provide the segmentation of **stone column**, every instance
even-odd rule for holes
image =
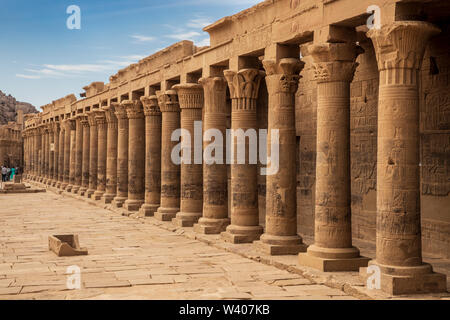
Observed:
[[[90,129],[88,116],[84,115],[79,118],[83,129],[83,139],[82,146],[83,144],[82,155],[82,178],[81,187],[79,191],[79,195],[84,196],[89,188],[89,182],[90,160]]]
[[[58,160],[58,181],[56,185],[57,188],[62,188],[64,183],[64,172],[65,168],[64,167],[65,147],[65,123],[62,121],[60,121],[59,141]]]
[[[90,148],[89,155],[90,155],[89,166],[89,185],[88,189],[85,194],[86,197],[91,198],[95,192],[97,188],[97,167],[98,145],[98,138],[97,123],[95,117],[96,115],[94,111],[87,112],[90,130],[90,135],[89,133],[90,140],[89,144]]]
[[[129,136],[128,171],[128,198],[124,204],[124,208],[130,211],[138,211],[144,203],[145,189],[145,124],[143,108],[140,100],[124,101],[126,107],[129,124]]]
[[[63,182],[62,187],[63,190],[67,190],[67,186],[69,185],[70,181],[70,156],[71,130],[71,121],[73,120],[67,119],[65,120],[64,121],[65,128],[64,137],[64,178]]]
[[[42,147],[43,155],[43,164],[42,181],[45,185],[47,183],[49,176],[49,152],[48,154],[49,146],[49,128],[47,123],[43,128],[43,143]]]
[[[265,232],[258,243],[260,249],[271,255],[297,254],[306,251],[307,246],[303,244],[302,238],[297,233],[297,197],[296,142],[295,111],[295,97],[298,87],[299,74],[304,65],[299,59],[285,58],[278,61],[272,60],[264,60],[263,64],[267,74],[266,79],[269,100],[268,105],[268,127],[267,156],[271,158],[266,167],[266,219]],[[272,151],[272,146],[279,148]]]
[[[66,188],[66,192],[71,192],[74,187],[75,183],[75,175],[76,161],[75,163],[76,157],[76,122],[73,118],[69,120],[70,122],[70,152],[69,179],[69,184]]]
[[[172,90],[164,92],[157,92],[158,100],[162,116],[161,163],[161,195],[160,206],[155,214],[155,218],[162,221],[170,221],[175,218],[176,214],[180,209],[180,166],[172,162],[171,155],[172,151],[178,142],[172,142],[171,139],[172,132],[180,128],[180,110],[176,91]]]
[[[54,148],[53,150],[54,144],[54,126],[52,122],[48,127],[49,138],[48,139],[48,176],[47,185],[51,186],[54,178]]]
[[[106,171],[107,149],[107,125],[105,112],[101,110],[95,112],[95,118],[97,125],[97,136],[98,140],[97,149],[97,188],[92,198],[97,201],[101,199],[106,190]]]
[[[42,125],[40,125],[39,136],[38,143],[39,141],[38,147],[39,145],[39,167],[38,178],[38,182],[42,182],[44,178],[45,170],[45,127],[42,123]]]
[[[224,240],[234,243],[248,243],[259,239],[264,229],[259,225],[258,196],[257,180],[258,176],[257,163],[257,159],[254,164],[250,162],[249,154],[251,149],[255,152],[257,157],[257,151],[258,135],[256,130],[253,138],[257,141],[244,142],[245,137],[237,132],[236,136],[242,136],[242,139],[232,137],[232,144],[231,146],[237,155],[238,144],[244,145],[245,155],[245,164],[238,164],[236,156],[232,158],[231,171],[231,224],[226,228],[226,232],[222,233]],[[258,129],[257,122],[257,100],[259,91],[260,83],[264,76],[264,73],[256,69],[243,69],[237,72],[230,70],[223,71],[227,80],[232,100],[232,130],[243,130],[244,132]]]
[[[107,124],[107,150],[106,173],[106,189],[105,193],[102,198],[102,200],[106,205],[112,202],[116,195],[117,187],[117,155],[118,133],[118,122],[117,118],[115,114],[115,110],[118,103],[111,102],[109,106],[103,107],[103,109],[105,112]]]
[[[115,114],[118,120],[118,131],[117,164],[117,194],[113,201],[113,205],[118,208],[123,207],[124,202],[128,199],[128,146],[129,126],[126,109],[126,105],[123,102],[115,107]]]
[[[227,112],[226,93],[227,83],[224,77],[210,77],[200,79],[199,82],[203,86],[204,94],[204,121],[203,126],[205,134],[210,130],[219,130],[220,135],[213,138],[209,137],[210,141],[214,139],[212,143],[208,142],[204,142],[205,155],[211,155],[212,159],[203,158],[203,201],[202,216],[194,227],[194,231],[198,233],[209,234],[218,234],[224,231],[230,223],[228,216],[228,179],[224,153],[227,122]],[[219,136],[222,138],[221,144]]]
[[[441,31],[430,23],[415,21],[399,21],[383,26],[380,30],[372,29],[367,33],[374,43],[379,70],[378,143],[377,164],[377,208],[376,259],[369,263],[381,268],[381,289],[392,294],[407,294],[446,291],[446,275],[434,273],[430,264],[423,263],[421,243],[420,166],[419,99],[419,76],[425,49],[430,38]]]
[[[33,169],[33,176],[32,180],[35,181],[36,181],[38,172],[38,156],[37,158],[38,152],[38,146],[37,144],[38,130],[35,128],[34,127],[32,132],[33,138],[33,143],[32,147],[33,153],[32,157],[33,165],[32,163]]]
[[[58,174],[59,174],[58,170],[59,162],[59,143],[60,127],[59,123],[54,122],[56,123],[53,123],[53,139],[54,143],[53,160],[53,178],[52,183],[51,185],[55,187],[57,183],[58,179]]]
[[[82,175],[82,166],[83,138],[83,127],[81,123],[81,117],[79,114],[76,118],[76,133],[75,140],[76,138],[75,147],[75,179],[74,186],[72,190],[72,192],[76,194],[79,193],[80,187],[81,189]]]
[[[141,206],[140,213],[141,216],[153,216],[160,205],[161,189],[161,133],[162,127],[161,112],[158,103],[157,95],[141,97],[140,98],[144,108],[146,132],[145,134],[146,142],[145,176],[145,203]]]
[[[358,49],[355,44],[337,43],[326,43],[310,46],[309,50],[314,61],[313,68],[318,87],[317,96],[318,103],[317,110],[317,145],[315,207],[315,231],[314,244],[307,249],[307,253],[299,253],[299,263],[323,271],[355,271],[362,267],[367,265],[368,259],[360,256],[359,250],[352,246],[351,213],[350,136],[350,84],[357,66],[355,61],[358,54]]]
[[[189,83],[190,84],[182,84],[174,86],[173,89],[177,91],[181,113],[180,121],[182,130],[190,135],[181,137],[183,150],[182,155],[189,163],[181,162],[180,173],[181,190],[180,197],[180,209],[173,221],[177,226],[184,227],[192,227],[196,223],[202,215],[203,199],[203,182],[202,163],[195,164],[195,153],[199,153],[200,161],[203,157],[202,138],[198,141],[195,140],[195,133],[201,137],[202,135],[202,112],[204,101],[203,89],[201,85]],[[198,132],[195,132],[195,122],[199,122],[200,126]],[[183,155],[189,150],[190,156]]]

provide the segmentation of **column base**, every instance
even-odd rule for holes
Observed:
[[[172,219],[176,217],[177,212],[179,212],[180,208],[167,208],[159,207],[157,211],[154,214],[154,216],[157,220],[162,221],[172,221]]]
[[[195,223],[197,223],[201,216],[202,216],[201,212],[188,213],[186,212],[177,212],[176,217],[172,219],[172,223],[179,227],[193,227]]]
[[[70,184],[65,188],[65,190],[66,192],[71,193],[72,190],[74,186]]]
[[[308,248],[306,253],[299,253],[299,265],[307,266],[324,272],[353,271],[358,271],[362,267],[366,267],[370,259],[365,257],[361,257],[359,251],[356,247],[346,248],[324,248],[311,245]]]
[[[229,218],[219,219],[205,218],[203,217],[199,219],[198,223],[194,225],[194,230],[196,233],[205,234],[219,234],[225,231],[228,225],[230,225],[230,220]]]
[[[88,189],[85,194],[86,197],[89,198],[93,198],[93,196],[96,191],[97,190],[89,189]]]
[[[115,197],[112,202],[112,205],[117,208],[122,208],[125,202],[128,198],[126,197]]]
[[[114,194],[109,194],[105,193],[102,197],[101,202],[105,204],[108,204],[112,203],[112,202],[116,195]]]
[[[68,183],[62,183],[61,186],[61,188],[63,191],[66,190],[66,189],[68,185]]]
[[[296,255],[302,252],[306,252],[308,245],[304,244],[301,237],[297,235],[293,236],[278,236],[266,234],[263,234],[260,239],[260,241],[256,241],[255,243],[258,249],[263,252],[270,255]]]
[[[93,200],[97,201],[101,200],[104,194],[104,191],[95,191],[92,197]]]
[[[72,191],[72,193],[77,194],[78,194],[79,191],[81,187],[79,186],[73,186]]]
[[[126,200],[123,206],[126,210],[131,211],[139,211],[140,207],[144,204],[144,200]]]
[[[53,180],[51,184],[52,187],[56,187],[58,182],[55,180]]]
[[[86,187],[81,187],[78,192],[79,195],[81,196],[85,196],[87,189]]]
[[[55,185],[56,188],[61,188],[62,184],[60,181],[57,181]]]
[[[445,274],[437,273],[433,272],[432,265],[425,263],[421,266],[411,267],[405,267],[389,266],[378,264],[375,260],[369,261],[369,266],[378,266],[381,272],[380,277],[380,285],[379,289],[389,294],[394,295],[410,294],[439,293],[447,292],[447,280]],[[360,269],[360,276],[365,283],[367,283],[369,279],[374,273],[367,270],[368,268],[364,267]]]
[[[234,244],[247,243],[251,243],[254,241],[259,240],[263,232],[263,226],[245,226],[229,225],[226,229],[226,231],[221,233],[222,239],[227,242],[230,242]]]
[[[158,204],[152,205],[154,204],[146,204],[144,203],[141,207],[139,211],[139,216],[144,217],[149,217],[154,216],[155,212],[156,212],[160,205]]]

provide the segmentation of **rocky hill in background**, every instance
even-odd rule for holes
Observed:
[[[17,110],[23,110],[24,114],[31,113],[38,113],[37,109],[32,105],[28,103],[20,102],[10,95],[7,95],[0,91],[0,125],[6,124],[11,121],[16,121]]]

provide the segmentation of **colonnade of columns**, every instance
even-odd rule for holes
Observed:
[[[242,68],[238,70],[225,70],[222,75],[201,78],[197,83],[187,83],[132,100],[123,100],[62,121],[59,126],[42,125],[25,134],[27,175],[32,180],[45,181],[69,192],[74,192],[119,207],[164,221],[172,221],[182,227],[194,227],[195,232],[207,234],[222,234],[222,238],[233,243],[247,243],[255,241],[260,249],[271,255],[298,254],[300,264],[326,271],[356,271],[370,262],[352,244],[351,219],[350,141],[350,87],[357,64],[356,59],[360,51],[354,43],[321,43],[309,46],[317,85],[317,144],[314,243],[307,248],[297,230],[295,96],[303,63],[295,57],[263,60],[264,72],[256,68]],[[445,276],[433,273],[431,266],[422,262],[421,247],[419,145],[419,98],[418,75],[428,39],[439,32],[436,27],[424,22],[396,22],[368,32],[374,43],[380,74],[380,88],[378,125],[377,246],[376,259],[369,263],[381,267],[383,289],[394,293],[418,291],[442,291],[445,286]],[[246,163],[233,161],[231,165],[231,189],[227,187],[227,166],[224,153],[215,148],[214,161],[205,158],[202,165],[194,161],[195,153],[211,149],[212,137],[206,136],[199,147],[195,142],[195,122],[203,119],[203,133],[215,128],[225,139],[227,86],[232,100],[231,129],[257,129],[258,92],[262,81],[266,81],[269,98],[268,129],[268,156],[275,154],[270,149],[274,138],[278,146],[279,170],[267,176],[265,229],[259,223],[257,179],[258,166],[249,162],[250,144],[245,142]],[[172,155],[179,141],[172,141],[172,133],[182,128],[181,159],[190,158],[190,163],[175,164]],[[191,140],[186,150],[186,132],[190,134]],[[228,215],[228,197],[231,204],[231,220]],[[271,129],[279,130],[275,137]]]

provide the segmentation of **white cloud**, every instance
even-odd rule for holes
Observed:
[[[210,46],[210,38],[206,38],[200,41],[195,43],[197,45],[195,46],[201,47],[206,46]]]
[[[16,77],[20,78],[29,79],[40,79],[41,77],[42,76],[34,75],[30,75],[20,74],[16,74]]]
[[[187,26],[187,27],[197,29],[202,29],[207,26],[213,23],[207,18],[199,17],[201,18],[192,19],[188,21]]]
[[[199,32],[193,31],[186,31],[186,32],[171,34],[172,35],[167,35],[167,37],[179,40],[192,40],[192,39],[201,35]]]
[[[132,55],[115,57],[112,59],[99,61],[95,63],[85,64],[56,64],[32,65],[34,68],[23,69],[29,74],[20,73],[16,74],[16,77],[27,79],[56,78],[78,77],[94,73],[109,73],[117,71],[118,69],[126,67],[137,62],[146,56],[134,54]]]
[[[131,38],[135,39],[138,42],[149,42],[155,40],[155,38],[150,36],[136,35],[131,35]]]

